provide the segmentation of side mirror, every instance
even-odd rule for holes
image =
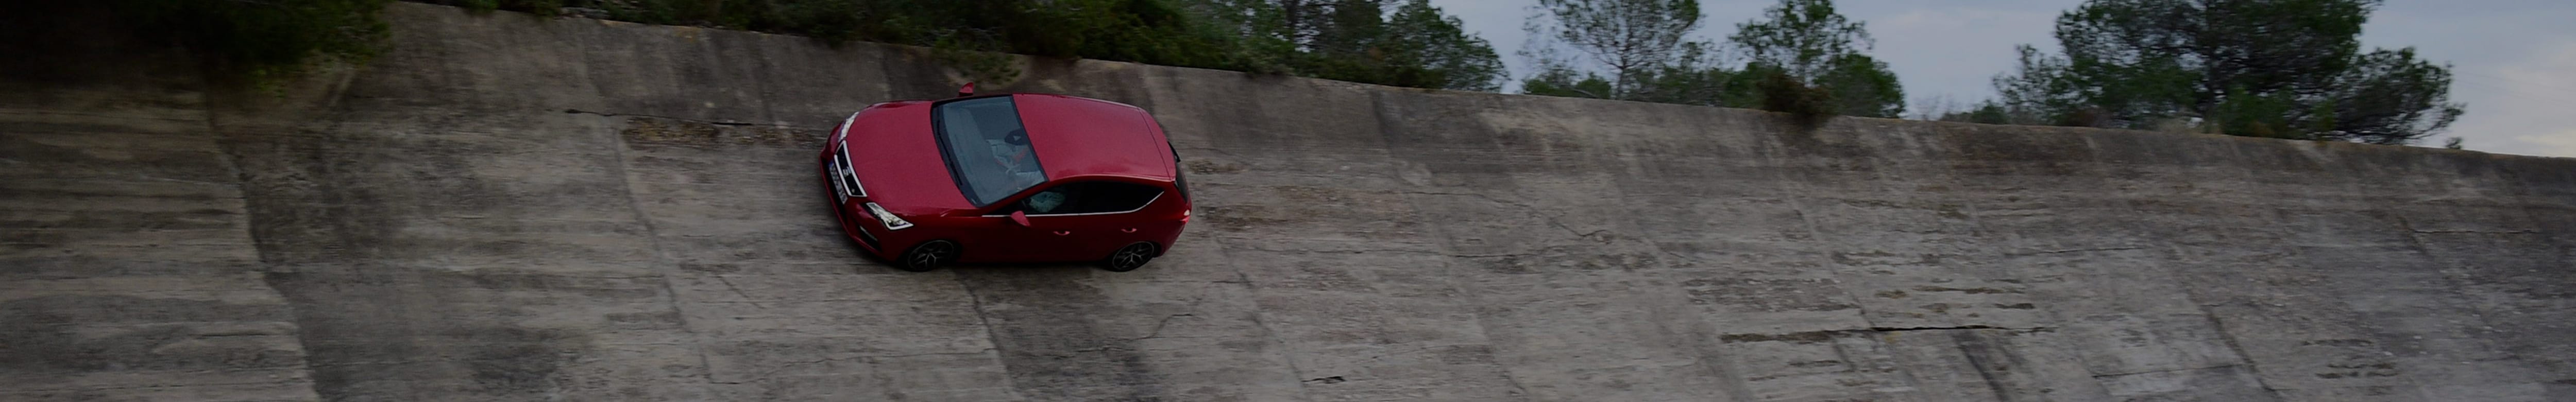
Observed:
[[[958,89],[956,97],[966,97],[973,96],[975,92],[975,85],[973,82],[969,82]]]
[[[1012,221],[1023,227],[1031,227],[1033,226],[1024,212],[1020,211],[1014,211],[1008,216]]]

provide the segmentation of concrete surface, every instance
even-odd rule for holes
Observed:
[[[833,48],[795,37],[494,13],[396,3],[394,50],[364,68],[324,72],[276,93],[212,90],[185,70],[107,69],[97,81],[9,80],[0,103],[0,393],[3,400],[347,400],[1988,401],[2576,401],[2576,160],[2442,150],[2116,131],[1845,119],[1810,129],[1758,111],[1411,89],[1093,61],[1029,60],[1029,79],[985,89],[1061,92],[1133,103],[1155,112],[1174,135],[1199,196],[1198,220],[1166,259],[1123,275],[1075,266],[967,267],[908,274],[866,261],[832,231],[808,161],[828,126],[868,102],[946,95],[954,76],[906,49],[860,44]]]

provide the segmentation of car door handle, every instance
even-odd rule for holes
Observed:
[[[1073,232],[1070,231],[1053,231],[1052,233],[1056,235],[1062,236],[1069,235]]]
[[[1120,230],[1124,233],[1134,233],[1139,229],[1131,228],[1127,228]]]

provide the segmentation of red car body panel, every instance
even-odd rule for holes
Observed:
[[[919,242],[950,239],[961,246],[960,262],[1097,261],[1119,247],[1141,241],[1154,243],[1158,250],[1168,250],[1186,224],[1191,205],[1178,181],[1178,164],[1161,128],[1145,110],[1120,103],[1059,95],[1013,94],[1013,101],[1048,180],[983,207],[974,207],[960,191],[932,127],[933,101],[900,101],[875,104],[857,113],[836,130],[817,161],[843,232],[878,257],[893,260]],[[1030,225],[1022,226],[1007,216],[1021,199],[1060,184],[1086,181],[1111,181],[1150,186],[1163,192],[1139,210],[1119,213],[1064,215],[1027,215]],[[848,149],[848,163],[865,195],[851,196],[843,191],[831,166],[840,149]],[[863,206],[871,201],[913,225],[891,230]]]
[[[1051,178],[1090,175],[1128,176],[1166,181],[1172,180],[1177,170],[1164,134],[1158,124],[1143,109],[1119,103],[1059,95],[1021,94],[1015,96],[1023,124],[1027,126],[1032,146]]]

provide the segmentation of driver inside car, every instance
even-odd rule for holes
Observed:
[[[1014,128],[999,139],[986,139],[991,156],[996,164],[1002,166],[1006,172],[1014,176],[1012,181],[1024,188],[1044,181],[1042,173],[1037,171],[1025,129]]]
[[[1029,213],[1049,213],[1061,206],[1066,197],[1062,188],[1048,190],[1027,197],[1025,204]]]

